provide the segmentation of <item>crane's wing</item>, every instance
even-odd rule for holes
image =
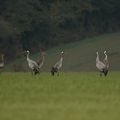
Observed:
[[[37,63],[35,61],[31,60],[29,61],[29,65],[33,70],[34,68],[39,69],[39,67]]]
[[[54,69],[55,68],[59,67],[59,62],[58,62],[54,65]]]
[[[106,69],[106,65],[100,61],[96,63],[96,67],[100,70],[104,69],[105,67]]]
[[[109,68],[109,64],[108,60],[104,59],[103,62],[106,66],[106,68]]]
[[[56,68],[60,69],[62,67],[62,63],[63,62],[59,61],[54,65],[54,68]]]
[[[105,58],[103,61],[104,64],[107,64],[108,60]]]
[[[54,68],[56,68],[60,69],[62,66],[63,58],[59,58],[61,59],[54,65]]]

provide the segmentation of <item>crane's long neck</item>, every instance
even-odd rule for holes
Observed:
[[[29,55],[29,51],[27,54],[27,61],[29,61],[30,60]]]
[[[104,61],[105,59],[106,63],[108,61],[108,57],[106,53],[104,53],[105,57]]]
[[[39,63],[38,62],[39,66],[39,68],[40,66],[41,68],[44,63],[45,58],[44,55],[41,55],[41,59]]]
[[[63,54],[61,54],[60,60],[62,63],[63,59]]]
[[[107,68],[109,68],[109,64],[108,57],[106,53],[107,52],[104,52],[105,58],[104,57],[104,62]]]
[[[44,63],[45,59],[45,56],[43,54],[41,58],[42,59],[42,63]]]
[[[96,62],[97,62],[101,61],[99,59],[99,55],[97,51],[96,55],[97,53]]]

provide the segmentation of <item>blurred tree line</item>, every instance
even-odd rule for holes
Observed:
[[[14,58],[19,53],[24,50],[29,49],[35,51],[37,51],[41,49],[47,49],[56,45],[58,45],[62,43],[67,43],[80,40],[86,37],[102,34],[106,32],[112,32],[120,30],[120,13],[119,15],[120,7],[120,1],[118,0],[0,0],[0,52],[1,52],[5,53],[10,59],[10,57]]]

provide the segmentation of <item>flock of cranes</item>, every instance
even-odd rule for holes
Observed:
[[[31,59],[30,59],[29,55],[30,53],[28,49],[27,52],[27,59],[28,65],[33,75],[34,73],[35,75],[39,73],[42,66],[43,66],[45,57],[44,58],[45,53],[43,52],[41,52],[41,57],[39,61],[37,62]],[[52,73],[53,77],[56,72],[58,76],[59,75],[59,71],[62,66],[63,58],[63,53],[64,53],[62,50],[60,60],[53,66],[51,70],[51,75]]]
[[[27,59],[28,65],[32,73],[32,74],[37,75],[35,74],[39,74],[41,69],[44,64],[45,57],[45,53],[43,52],[41,52],[41,56],[39,61],[37,62],[31,59],[30,56],[30,51],[28,50],[26,51],[27,55]],[[106,51],[104,51],[104,53],[105,57],[103,61],[102,62],[99,58],[99,54],[97,50],[96,55],[97,55],[96,60],[96,66],[100,73],[100,75],[101,77],[103,73],[104,76],[107,76],[109,70],[109,66],[108,57]],[[63,60],[63,56],[64,52],[63,51],[60,53],[60,57],[59,61],[57,61],[55,65],[52,66],[51,71],[51,75],[52,75],[54,76],[56,72],[59,77],[59,73],[61,66],[62,68]],[[2,54],[1,56],[0,69],[4,68],[4,55]]]

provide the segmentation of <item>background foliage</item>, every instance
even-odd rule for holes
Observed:
[[[23,0],[25,1],[17,0],[0,0],[0,43],[1,41],[0,48],[0,52],[1,52],[5,53],[8,58],[14,58],[20,52],[27,49],[33,50],[34,52],[39,50],[42,49],[47,49],[56,45],[58,45],[62,43],[67,43],[81,40],[88,37],[94,36],[105,33],[106,32],[110,32],[119,31],[120,27],[120,13],[119,15],[120,7],[120,1],[118,0],[102,0],[98,1],[94,0]]]

